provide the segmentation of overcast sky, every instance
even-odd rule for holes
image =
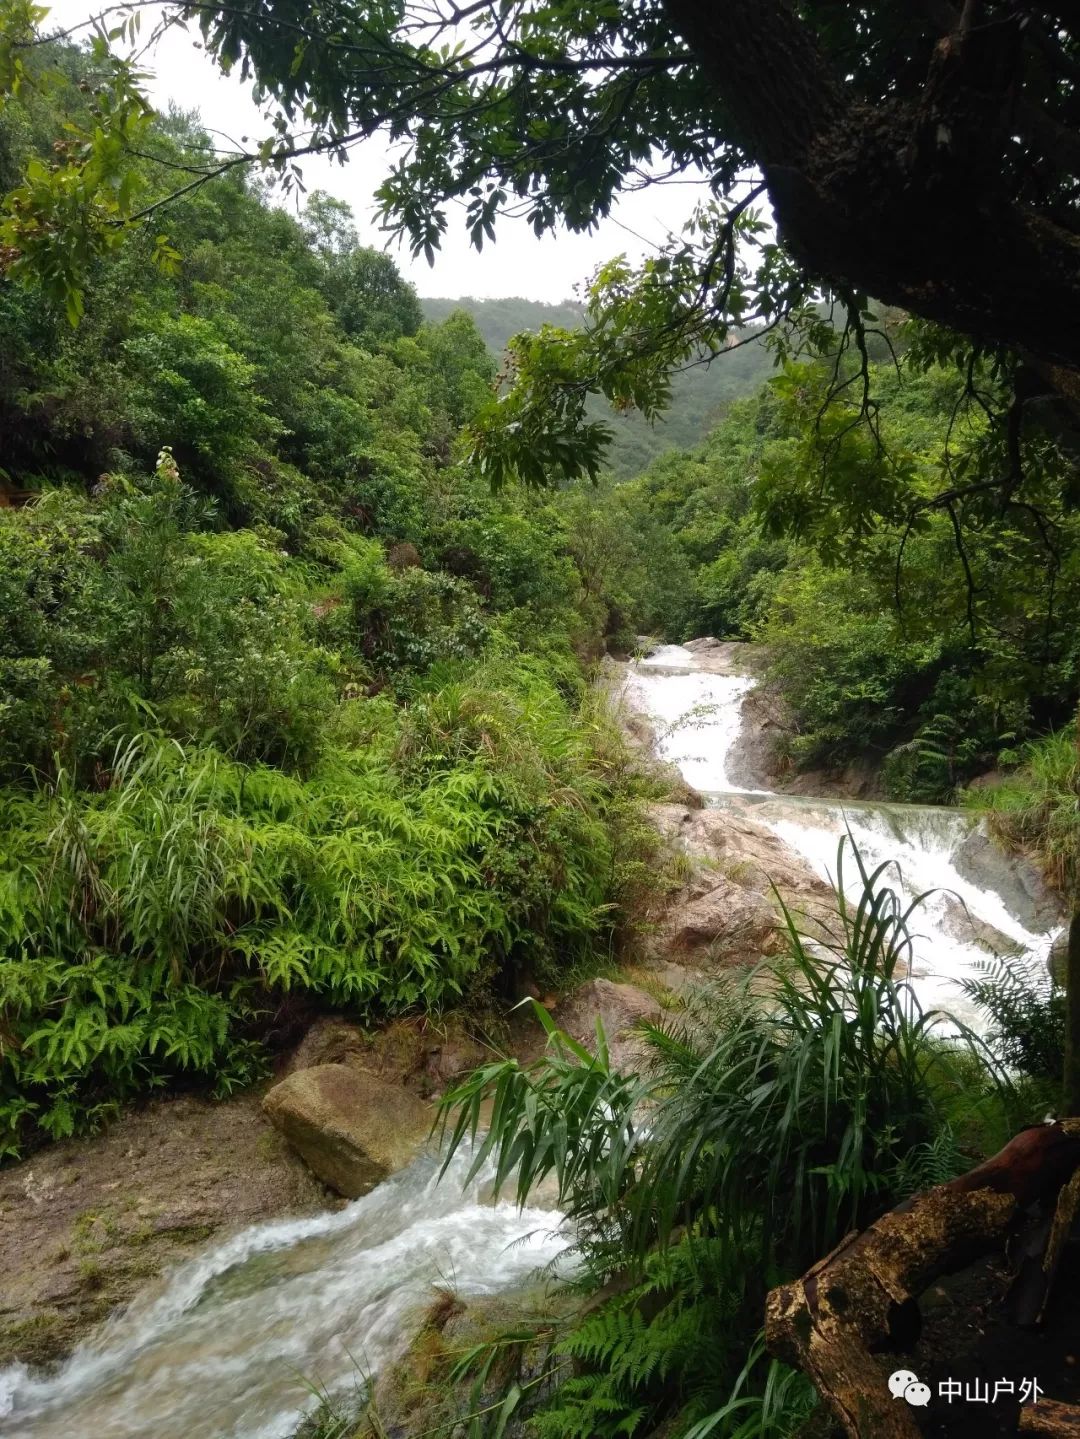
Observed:
[[[698,199],[708,194],[704,186],[680,184],[654,187],[622,197],[614,215],[589,236],[564,232],[538,240],[524,220],[506,219],[497,227],[497,242],[478,254],[469,244],[463,223],[455,227],[452,206],[449,231],[432,269],[423,258],[412,260],[407,249],[390,249],[403,273],[427,296],[523,297],[554,302],[569,296],[598,264],[621,252],[637,259],[669,231],[678,230]],[[149,90],[154,103],[164,110],[172,100],[184,109],[198,109],[204,124],[237,140],[245,135],[254,139],[270,133],[245,84],[225,76],[196,48],[192,37],[175,30],[166,36],[148,65],[156,71]],[[378,230],[371,199],[374,189],[386,174],[388,149],[380,136],[352,150],[350,160],[342,167],[322,157],[306,157],[301,164],[306,188],[327,190],[353,207],[364,243],[383,248],[388,238]],[[67,28],[95,12],[84,0],[57,0],[45,25]],[[144,16],[144,35],[150,30],[151,15]]]

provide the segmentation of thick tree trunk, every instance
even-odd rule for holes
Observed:
[[[721,97],[724,118],[735,139],[762,167],[806,164],[815,139],[840,121],[848,107],[842,90],[807,28],[796,19],[785,0],[726,0],[720,4],[701,4],[699,0],[665,0],[672,23],[696,53]]]
[[[1080,366],[1080,238],[1016,203],[1000,184],[1007,109],[1002,96],[989,108],[983,87],[969,82],[962,36],[944,37],[918,105],[853,103],[821,54],[812,33],[784,0],[727,0],[721,5],[701,5],[698,0],[664,0],[673,25],[697,56],[716,89],[719,113],[765,174],[775,212],[787,243],[814,275],[841,288],[857,290],[986,341],[1003,343],[1029,354],[1048,375],[1061,368],[1055,387],[1066,395]]]
[[[1063,1113],[1080,1115],[1080,907],[1073,912],[1069,930],[1066,969],[1066,1024],[1063,1087]]]
[[[921,1431],[918,1410],[898,1401],[887,1388],[888,1370],[873,1354],[888,1344],[901,1348],[917,1313],[917,1298],[937,1276],[963,1268],[981,1255],[1001,1249],[1035,1207],[1038,1242],[1023,1244],[1022,1305],[1040,1317],[1061,1250],[1076,1213],[1080,1159],[1080,1118],[1025,1130],[988,1163],[897,1208],[843,1243],[794,1284],[782,1286],[769,1295],[766,1308],[766,1340],[772,1353],[807,1372],[850,1439],[914,1439]]]

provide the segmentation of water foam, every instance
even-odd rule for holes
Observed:
[[[893,860],[888,882],[908,901],[930,892],[912,920],[913,952],[910,980],[922,1007],[947,1009],[964,1022],[977,1027],[981,1016],[965,998],[958,980],[978,974],[990,953],[1014,948],[1039,955],[1047,954],[1055,932],[1037,933],[1025,928],[996,889],[980,887],[958,869],[959,849],[980,825],[978,818],[962,811],[918,806],[857,804],[847,807],[836,801],[799,799],[736,787],[728,774],[730,752],[741,734],[743,701],[755,682],[752,677],[709,673],[695,669],[695,655],[681,647],[665,647],[643,662],[631,666],[625,689],[626,700],[654,721],[658,754],[676,765],[686,780],[720,806],[753,795],[752,816],[770,829],[824,878],[835,881],[838,840],[848,830],[870,869]],[[849,859],[844,872],[845,889],[854,896],[861,886],[855,864]]]
[[[335,1397],[358,1389],[403,1350],[436,1285],[444,1285],[465,1299],[512,1290],[564,1253],[571,1240],[555,1211],[482,1202],[486,1176],[462,1190],[466,1156],[459,1156],[440,1185],[436,1158],[428,1155],[340,1212],[252,1227],[208,1249],[118,1314],[49,1377],[34,1376],[21,1365],[0,1372],[0,1402],[4,1439],[248,1439],[286,1439],[316,1401],[311,1388]]]

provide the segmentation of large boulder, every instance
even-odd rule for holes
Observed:
[[[833,896],[831,888],[804,858],[767,827],[735,805],[697,810],[677,805],[655,805],[649,810],[655,824],[672,846],[700,868],[696,887],[699,894],[711,887],[708,870],[764,897],[772,897],[774,884],[789,904],[814,910],[822,906],[832,907]]]
[[[643,1021],[656,1021],[662,1016],[662,1007],[656,998],[635,986],[599,978],[582,983],[561,1000],[551,1012],[557,1026],[591,1051],[595,1052],[597,1018],[602,1024],[613,1069],[633,1071],[641,1053],[640,1042],[634,1030]]]
[[[773,951],[777,946],[778,933],[776,909],[764,897],[728,879],[722,878],[699,897],[687,899],[673,908],[667,932],[673,949],[680,951],[705,950],[710,960],[723,964],[738,963]]]
[[[684,857],[689,873],[681,889],[673,896],[661,922],[645,946],[652,959],[672,957],[706,970],[738,964],[752,965],[781,947],[786,928],[773,887],[774,883],[802,927],[817,935],[836,911],[832,889],[784,840],[736,806],[695,811],[676,805],[656,805],[651,808],[652,819],[672,849]]]
[[[1045,932],[1058,926],[1064,920],[1064,907],[1060,897],[1051,890],[1032,861],[1024,855],[1010,853],[992,840],[984,825],[975,826],[954,852],[953,862],[960,876],[986,890],[995,890],[1004,900],[1011,914],[1030,932]]]
[[[295,1071],[268,1092],[263,1102],[265,1113],[321,1180],[347,1198],[358,1198],[414,1158],[430,1130],[431,1116],[428,1106],[410,1092],[350,1066],[332,1063]]]

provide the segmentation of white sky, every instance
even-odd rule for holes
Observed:
[[[668,232],[678,230],[698,199],[708,195],[705,185],[671,184],[622,196],[613,215],[588,236],[563,232],[537,240],[524,219],[504,219],[497,227],[497,242],[478,253],[470,246],[463,222],[456,227],[451,206],[448,232],[432,269],[423,258],[412,260],[407,248],[391,248],[400,269],[424,296],[522,297],[553,302],[569,297],[598,264],[621,252],[636,260],[649,250],[647,242],[660,243]],[[251,96],[250,87],[223,75],[195,45],[196,30],[189,36],[173,29],[146,64],[157,72],[149,88],[153,103],[164,110],[171,100],[184,109],[198,109],[205,125],[237,139],[245,135],[255,139],[270,132]],[[383,248],[389,238],[378,230],[371,196],[387,172],[388,145],[379,136],[353,149],[344,167],[315,155],[301,161],[306,189],[323,189],[352,206],[363,243]],[[97,11],[85,0],[56,0],[44,25],[68,28]],[[149,34],[154,16],[144,14],[143,34]]]

